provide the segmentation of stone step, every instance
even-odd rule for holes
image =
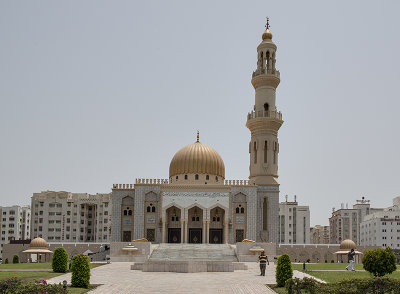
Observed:
[[[177,261],[185,261],[189,260],[206,261],[224,261],[237,262],[238,260],[234,250],[230,245],[226,244],[173,244],[161,243],[157,248],[153,250],[149,260],[152,261],[164,260]]]

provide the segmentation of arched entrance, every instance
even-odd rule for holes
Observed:
[[[167,225],[168,229],[167,234],[167,242],[170,243],[181,243],[182,236],[181,219],[181,209],[178,208],[174,206],[172,206],[166,210]]]
[[[210,215],[209,236],[209,243],[212,244],[221,244],[224,242],[224,233],[225,215],[225,210],[219,207],[216,207],[210,210]],[[226,243],[228,241],[226,240],[225,240]]]
[[[203,235],[203,210],[197,206],[190,208],[188,211],[188,243],[202,243],[203,241],[202,237]]]

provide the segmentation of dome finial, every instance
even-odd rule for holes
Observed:
[[[197,143],[199,143],[199,130],[197,130]]]
[[[266,40],[267,39],[271,40],[272,38],[272,34],[270,30],[269,31],[270,26],[269,21],[269,17],[266,17],[267,20],[266,23],[265,27],[266,29],[262,36],[262,40]]]
[[[269,23],[269,17],[266,17],[267,21],[266,20],[266,25],[265,26],[267,30],[268,30],[270,26]]]

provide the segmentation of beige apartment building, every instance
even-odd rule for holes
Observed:
[[[1,248],[0,253],[0,257],[2,257],[3,248],[5,244],[7,244],[12,240],[19,240],[30,239],[30,227],[31,211],[29,206],[19,206],[15,205],[15,206],[4,207],[0,207],[0,216],[1,214],[0,223],[1,227],[0,242],[0,246]]]
[[[330,239],[330,227],[328,226],[315,225],[315,226],[311,228],[310,233],[310,238],[311,244],[331,244],[329,243]]]
[[[330,229],[330,244],[340,244],[342,240],[349,239],[353,240],[356,244],[360,244],[360,225],[363,220],[366,216],[370,214],[379,211],[384,210],[380,208],[370,208],[370,200],[366,200],[363,196],[361,200],[356,200],[356,204],[354,204],[352,208],[348,208],[348,205],[345,209],[343,202],[341,205],[341,209],[337,210],[333,209],[331,218],[329,219]]]
[[[97,194],[93,195],[85,193],[74,193],[62,191],[58,192],[52,191],[47,191],[39,193],[34,193],[31,200],[32,218],[31,234],[32,238],[41,237],[50,242],[102,242],[107,243],[110,239],[111,217],[111,194]]]
[[[295,195],[294,197],[294,201],[288,201],[288,197],[286,194],[286,201],[279,203],[279,244],[310,244],[310,212],[308,206],[299,206]]]

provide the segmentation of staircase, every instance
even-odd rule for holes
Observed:
[[[238,260],[234,250],[227,244],[173,244],[163,243],[158,246],[158,248],[154,249],[148,261],[188,261],[192,260],[197,261],[218,261],[237,262]]]
[[[183,273],[206,272],[232,272],[235,270],[246,270],[247,266],[243,263],[239,262],[234,250],[229,244],[169,244],[163,243],[154,249],[151,255],[147,261],[143,263],[136,263],[130,268],[133,270],[142,270],[145,272],[178,272]]]

